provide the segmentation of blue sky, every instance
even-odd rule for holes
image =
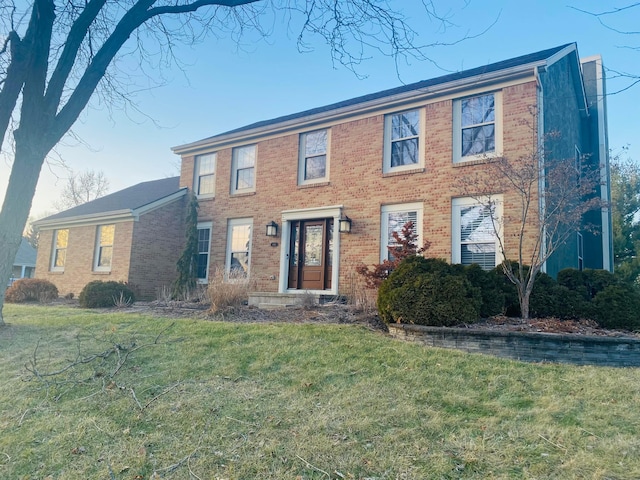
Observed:
[[[640,46],[640,36],[621,35],[601,26],[596,18],[572,9],[570,5],[592,11],[601,11],[626,6],[629,2],[577,0],[524,2],[517,0],[473,0],[465,7],[465,1],[438,1],[456,15],[451,19],[456,25],[440,36],[433,32],[438,28],[421,14],[421,0],[393,1],[410,16],[410,22],[419,35],[418,43],[443,42],[478,33],[496,22],[486,33],[454,45],[433,48],[429,53],[434,62],[416,61],[400,64],[398,72],[391,58],[377,54],[358,67],[359,78],[344,67],[332,65],[328,48],[320,42],[313,44],[314,52],[298,53],[295,32],[287,34],[285,25],[276,22],[273,34],[268,40],[248,43],[240,51],[231,39],[210,39],[194,47],[180,48],[178,55],[185,65],[182,71],[176,68],[165,71],[166,85],[137,93],[135,100],[140,112],[119,110],[111,113],[96,101],[73,128],[84,144],[68,140],[56,150],[67,165],[77,172],[88,169],[104,171],[110,182],[112,192],[140,182],[178,174],[179,158],[171,152],[171,147],[200,139],[257,121],[276,117],[464,69],[471,68],[575,41],[581,58],[601,54],[606,68],[640,74],[640,53],[624,46]],[[629,144],[631,157],[640,161],[640,121],[638,113],[640,90],[640,85],[608,97],[609,145],[615,152]],[[58,198],[68,171],[51,162],[43,167],[32,210],[35,219],[53,211],[52,203]],[[635,31],[640,23],[640,7],[610,18],[613,27]],[[4,193],[11,166],[3,159],[0,163],[0,192]],[[623,88],[627,83],[608,77],[607,86],[609,93]]]

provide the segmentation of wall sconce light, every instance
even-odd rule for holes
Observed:
[[[272,221],[266,225],[266,236],[271,237],[275,237],[277,236],[278,228],[278,224],[273,221]]]
[[[352,221],[348,216],[345,216],[339,219],[339,232],[342,233],[351,233]]]

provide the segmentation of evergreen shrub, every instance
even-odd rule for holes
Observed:
[[[112,307],[122,302],[129,304],[135,302],[135,295],[129,286],[123,282],[109,281],[93,281],[85,285],[79,296],[79,305],[84,308],[105,308]]]

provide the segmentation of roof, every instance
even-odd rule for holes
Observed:
[[[247,132],[311,116],[324,114],[349,107],[366,104],[373,101],[408,93],[427,89],[434,90],[439,86],[475,78],[518,67],[543,63],[569,47],[576,49],[575,43],[567,44],[479,67],[405,85],[327,105],[267,120],[260,121],[191,143],[178,146],[173,148],[174,152],[178,153],[210,143],[228,136],[234,136]]]
[[[75,207],[39,220],[35,223],[40,226],[48,224],[60,224],[68,220],[81,218],[85,219],[106,216],[111,214],[127,212],[133,214],[143,208],[150,205],[179,193],[182,195],[186,192],[186,188],[179,188],[179,176],[140,183]]]
[[[35,267],[36,263],[37,252],[35,248],[31,245],[28,242],[25,238],[22,238],[13,265],[20,266],[30,266]]]

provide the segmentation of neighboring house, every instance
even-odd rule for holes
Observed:
[[[11,285],[14,281],[23,278],[32,278],[35,272],[37,251],[25,238],[22,238],[20,245],[13,264],[12,273],[9,284]]]
[[[285,294],[309,292],[331,295],[348,293],[357,265],[378,263],[386,256],[393,232],[412,219],[421,242],[428,239],[432,246],[426,254],[456,263],[479,263],[486,269],[501,263],[496,237],[486,226],[486,213],[473,199],[465,196],[459,179],[481,173],[487,158],[502,155],[518,159],[544,142],[548,132],[558,132],[552,153],[558,158],[573,158],[579,151],[585,162],[599,167],[603,178],[599,196],[608,201],[608,157],[603,68],[600,56],[580,61],[575,43],[567,45],[250,125],[172,149],[182,157],[180,186],[194,190],[199,200],[200,280],[205,283],[216,267],[224,269],[230,277],[250,277],[256,291]],[[563,267],[611,269],[612,248],[609,211],[604,208],[588,218],[597,230],[579,232],[547,262],[546,271],[554,276]],[[500,215],[512,213],[516,199],[512,191],[504,189]],[[509,246],[518,240],[515,225],[505,225],[503,236]]]
[[[159,289],[170,284],[176,277],[176,263],[183,249],[185,236],[185,213],[187,188],[179,188],[179,177],[173,177],[138,184],[35,222],[40,229],[39,248],[37,260],[37,277],[53,282],[62,295],[70,293],[77,295],[88,282],[95,280],[128,282],[140,298],[156,298]]]

